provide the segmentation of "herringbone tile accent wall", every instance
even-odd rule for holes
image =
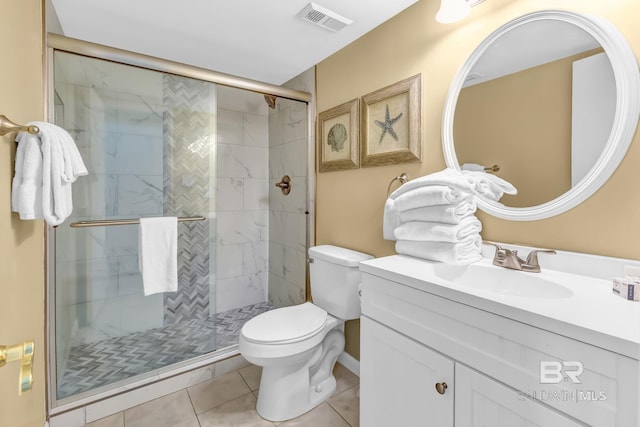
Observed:
[[[209,214],[213,203],[212,196],[215,192],[210,188],[210,176],[215,174],[215,86],[210,83],[166,74],[163,78],[163,102],[164,106],[163,125],[164,150],[164,215],[187,216]],[[178,291],[164,295],[164,321],[165,325],[193,319],[205,319],[209,316],[211,260],[215,260],[215,254],[209,253],[216,245],[210,245],[211,227],[208,220],[202,222],[180,223],[178,237]]]

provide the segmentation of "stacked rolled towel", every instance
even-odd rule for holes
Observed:
[[[506,181],[483,172],[446,169],[441,171],[409,181],[389,196],[385,204],[383,226],[383,235],[386,240],[396,240],[396,252],[430,260],[455,264],[469,264],[481,259],[481,224],[475,215],[477,207],[475,197],[484,197],[497,201],[504,193],[516,194],[515,188]]]

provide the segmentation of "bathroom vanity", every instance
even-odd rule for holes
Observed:
[[[532,273],[510,270],[492,265],[490,257],[469,266],[454,266],[398,255],[363,262],[360,267],[362,273],[361,362],[361,425],[365,427],[385,426],[473,426],[510,427],[523,425],[634,427],[639,425],[640,303],[628,301],[614,295],[608,274],[621,275],[624,263],[615,259],[590,255],[559,252],[557,256],[541,259],[542,273]]]
[[[640,267],[640,262],[560,251],[555,256],[542,255],[539,273],[511,270],[491,264],[494,250],[485,247],[482,261],[466,266],[450,265],[397,255],[361,262],[361,303],[360,418],[362,427],[414,426],[455,427],[479,426],[496,427],[532,426],[551,427],[576,426],[635,427],[640,426],[640,302],[630,302],[612,294],[612,278],[624,275],[625,265]],[[474,126],[466,131],[472,138],[454,140],[454,123],[467,126],[458,114],[458,100],[464,87],[473,85],[491,69],[503,70],[492,79],[522,70],[513,57],[533,58],[536,51],[548,52],[558,48],[557,58],[568,58],[566,40],[582,41],[575,52],[602,53],[614,104],[604,112],[613,118],[597,139],[602,148],[586,164],[584,176],[562,191],[512,206],[477,196],[478,208],[495,217],[515,221],[530,221],[553,217],[574,208],[595,193],[606,182],[620,164],[636,132],[640,110],[640,75],[635,54],[619,31],[609,22],[597,16],[554,10],[529,13],[502,25],[481,42],[457,72],[448,92],[442,119],[442,143],[446,166],[459,170],[462,163],[519,157],[504,155],[506,149],[527,150],[526,165],[508,164],[513,172],[538,164],[531,156],[532,147],[542,147],[538,136],[529,144],[523,141],[531,129],[546,129],[548,123],[531,122],[522,135],[503,130],[504,115],[495,112],[496,126],[489,126],[487,141],[492,142],[500,135],[504,140],[493,156]],[[601,87],[601,74],[589,71],[586,88]],[[534,174],[520,181],[543,187],[537,167]],[[574,158],[582,162],[587,158],[578,137]],[[540,164],[555,156],[543,147]],[[505,110],[522,111],[516,104],[506,103]],[[533,249],[511,246],[525,256]],[[505,166],[501,177],[512,181]],[[546,39],[530,35],[555,34]],[[495,104],[491,96],[483,107]],[[476,106],[470,110],[474,117],[480,108]],[[564,173],[575,168],[567,163]],[[582,101],[571,102],[582,107]]]

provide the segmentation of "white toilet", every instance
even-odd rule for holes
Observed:
[[[329,398],[336,390],[336,381],[332,373],[335,362],[344,349],[344,338],[342,327],[345,320],[360,318],[360,302],[358,291],[360,281],[359,262],[374,258],[369,255],[347,249],[329,245],[321,245],[309,249],[311,290],[313,301],[294,306],[275,309],[257,316],[243,326],[239,339],[239,349],[244,358],[251,363],[263,367],[257,404],[257,411],[260,416],[271,421],[281,421],[294,418],[312,409]]]

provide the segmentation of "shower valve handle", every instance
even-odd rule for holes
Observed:
[[[281,189],[281,190],[284,195],[288,195],[290,193],[291,189],[291,179],[288,175],[284,175],[281,180],[280,182],[275,183],[275,186]]]

